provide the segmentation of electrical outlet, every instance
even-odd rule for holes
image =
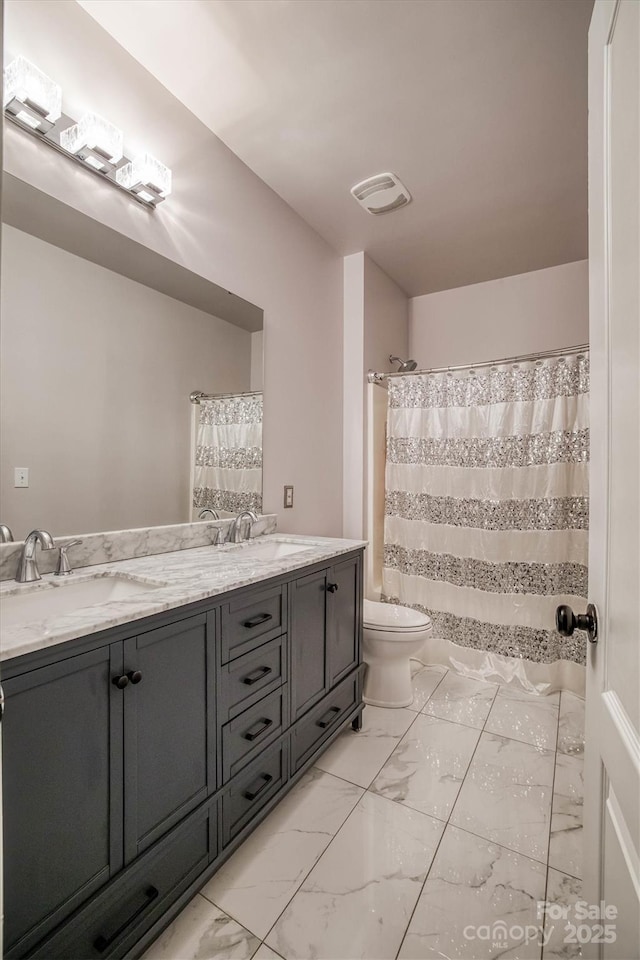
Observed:
[[[29,487],[29,468],[21,467],[16,467],[14,470],[14,488],[25,488]]]
[[[293,485],[284,485],[284,508],[293,508],[293,497],[294,489]]]

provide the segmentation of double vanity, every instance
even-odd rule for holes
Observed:
[[[3,726],[5,957],[94,958],[138,956],[279,800],[343,728],[361,723],[362,542],[267,535],[236,545],[206,546],[85,567],[62,579],[51,575],[27,586],[5,581],[0,589],[5,716]]]

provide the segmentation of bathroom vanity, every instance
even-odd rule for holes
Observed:
[[[5,957],[88,958],[138,956],[280,799],[343,728],[361,723],[362,543],[267,536],[259,546],[206,547],[89,568],[74,574],[74,590],[86,579],[116,578],[147,583],[144,591],[48,619],[46,625],[7,628],[2,669],[6,703],[3,731]],[[66,590],[46,577],[39,590]]]

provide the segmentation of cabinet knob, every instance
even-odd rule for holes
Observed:
[[[339,587],[338,583],[329,583],[328,582],[327,587],[328,592],[333,593],[335,593],[339,588]]]
[[[129,677],[125,675],[121,675],[123,676],[113,677],[112,682],[117,688],[122,689],[126,688],[129,682]]]
[[[273,775],[264,773],[258,777],[256,786],[252,785],[243,792],[243,797],[248,800],[251,801],[255,800],[263,791],[273,779]]]
[[[246,628],[252,628],[273,619],[273,615],[269,613],[263,613],[243,622],[243,626]]]
[[[272,718],[263,718],[257,722],[254,726],[243,734],[244,739],[250,741],[254,741],[266,731],[274,722]]]
[[[338,716],[341,712],[341,708],[337,706],[332,706],[323,717],[316,721],[318,726],[324,729],[328,727]]]
[[[129,671],[127,675],[130,681],[133,685],[140,683],[142,679],[142,675],[141,671],[137,670],[135,671]]]
[[[256,670],[242,678],[242,683],[248,685],[252,685],[269,675],[273,671],[270,666],[265,665],[256,669]]]

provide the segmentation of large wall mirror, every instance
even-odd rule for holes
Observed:
[[[186,522],[196,518],[204,507],[213,507],[224,517],[246,507],[261,510],[262,420],[262,310],[8,175],[4,177],[1,265],[1,347],[0,522],[9,525],[17,541],[34,528],[43,528],[58,536]],[[199,404],[190,401],[194,390],[206,394]]]

